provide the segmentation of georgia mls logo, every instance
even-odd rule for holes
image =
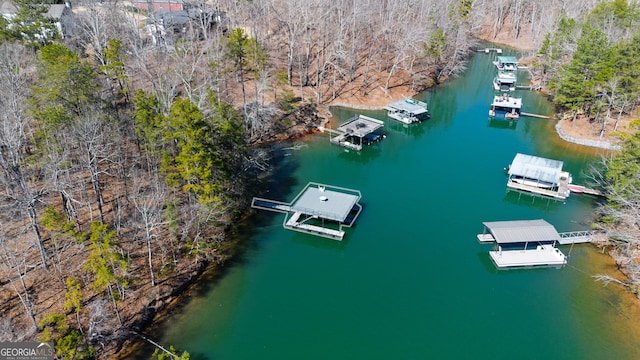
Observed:
[[[0,342],[0,360],[50,360],[54,359],[55,351],[52,343],[40,342]]]

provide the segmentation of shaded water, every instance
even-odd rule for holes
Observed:
[[[573,247],[568,267],[498,271],[487,256],[491,246],[477,243],[476,234],[483,231],[482,221],[530,219],[545,218],[561,232],[588,229],[595,199],[577,194],[562,202],[506,191],[504,170],[517,152],[562,160],[576,183],[585,183],[584,169],[598,161],[598,151],[559,141],[553,130],[554,121],[524,118],[515,123],[488,120],[487,113],[494,93],[490,83],[495,72],[491,63],[494,55],[477,54],[464,76],[421,97],[429,103],[432,119],[409,127],[386,120],[383,112],[368,112],[364,114],[385,120],[386,139],[355,154],[330,144],[326,135],[309,136],[299,150],[281,150],[280,169],[264,196],[288,202],[310,181],[362,190],[364,209],[354,228],[348,230],[343,243],[282,229],[283,214],[258,213],[244,235],[249,250],[218,281],[171,316],[164,324],[162,342],[188,351],[197,359],[640,359],[640,337],[632,331],[617,332],[616,328],[633,329],[633,314],[624,313],[620,294],[593,281],[592,274],[602,271],[598,263],[608,261],[588,244]],[[520,91],[526,112],[548,114],[551,106],[537,93]],[[335,118],[344,119],[356,112],[345,109],[333,109]],[[570,247],[560,247],[567,254]]]

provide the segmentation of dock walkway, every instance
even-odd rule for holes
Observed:
[[[286,228],[292,230],[321,236],[337,240],[342,240],[345,234],[345,231],[327,228],[325,227],[308,224],[305,223],[306,219],[301,221],[300,220],[303,214],[300,212],[295,212],[286,222],[284,226]]]
[[[545,115],[536,114],[525,112],[521,112],[521,115],[524,116],[537,118],[544,119],[550,119],[550,117]]]
[[[588,243],[592,241],[592,237],[597,231],[575,231],[571,232],[567,232],[559,233],[561,239],[557,242],[561,245],[564,245],[582,243]]]

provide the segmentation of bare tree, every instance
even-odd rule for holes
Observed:
[[[29,120],[26,115],[25,107],[28,95],[28,77],[27,70],[34,57],[20,45],[8,44],[0,47],[0,106],[3,110],[0,116],[0,180],[4,186],[6,197],[13,204],[26,213],[37,246],[39,250],[43,267],[47,269],[47,256],[37,217],[36,204],[40,199],[42,191],[38,190],[25,160],[30,151],[29,144],[30,135]]]
[[[32,327],[31,331],[35,331],[37,328],[34,311],[34,305],[31,299],[31,295],[25,279],[29,270],[36,267],[29,262],[29,253],[30,247],[23,245],[27,242],[22,241],[23,234],[17,233],[18,238],[13,237],[11,241],[4,226],[0,225],[0,257],[1,263],[0,268],[3,272],[3,278],[6,278],[20,301],[25,311],[25,315],[28,319]]]
[[[140,227],[143,233],[143,239],[147,248],[147,257],[150,276],[152,286],[156,285],[156,278],[154,268],[153,250],[155,242],[162,238],[162,231],[166,223],[163,218],[163,212],[165,203],[166,187],[162,180],[157,177],[153,177],[150,179],[140,179],[134,180],[134,190],[132,194],[132,199],[139,218]],[[151,180],[151,184],[146,184],[147,180]]]
[[[112,161],[113,153],[113,142],[111,138],[113,131],[107,119],[98,113],[88,113],[76,121],[72,126],[71,130],[77,142],[79,152],[78,156],[81,166],[90,173],[90,178],[95,198],[95,203],[98,210],[100,221],[104,223],[104,208],[103,186],[102,175],[109,175],[107,165]]]

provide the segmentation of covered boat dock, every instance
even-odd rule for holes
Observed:
[[[411,99],[405,99],[390,104],[384,107],[389,118],[394,119],[403,123],[408,124],[423,121],[429,118],[427,103]]]
[[[542,219],[536,220],[527,220],[483,222],[484,230],[482,234],[478,234],[477,238],[481,242],[495,242],[497,249],[489,252],[490,257],[498,268],[542,266],[560,266],[566,264],[567,256],[554,246],[561,241],[561,236],[556,230],[554,226]]]
[[[295,198],[291,203],[286,203],[257,197],[253,198],[251,207],[276,212],[287,213],[282,226],[287,229],[342,241],[345,233],[342,227],[352,227],[363,208],[358,202],[361,197],[360,191],[351,189],[310,182],[305,187]]]
[[[539,157],[518,153],[514,158],[512,162],[507,169],[508,177],[507,188],[538,194],[562,200],[566,199],[570,194],[568,186],[572,181],[571,175],[567,172],[562,170],[563,165],[562,161]]]
[[[337,136],[335,136],[330,138],[330,142],[352,150],[361,151],[365,138],[384,126],[384,122],[364,115],[357,115],[340,124],[336,130],[329,131]]]
[[[498,70],[513,71],[517,71],[518,69],[518,65],[519,63],[516,57],[510,56],[498,56],[496,61],[494,63],[498,69]]]

